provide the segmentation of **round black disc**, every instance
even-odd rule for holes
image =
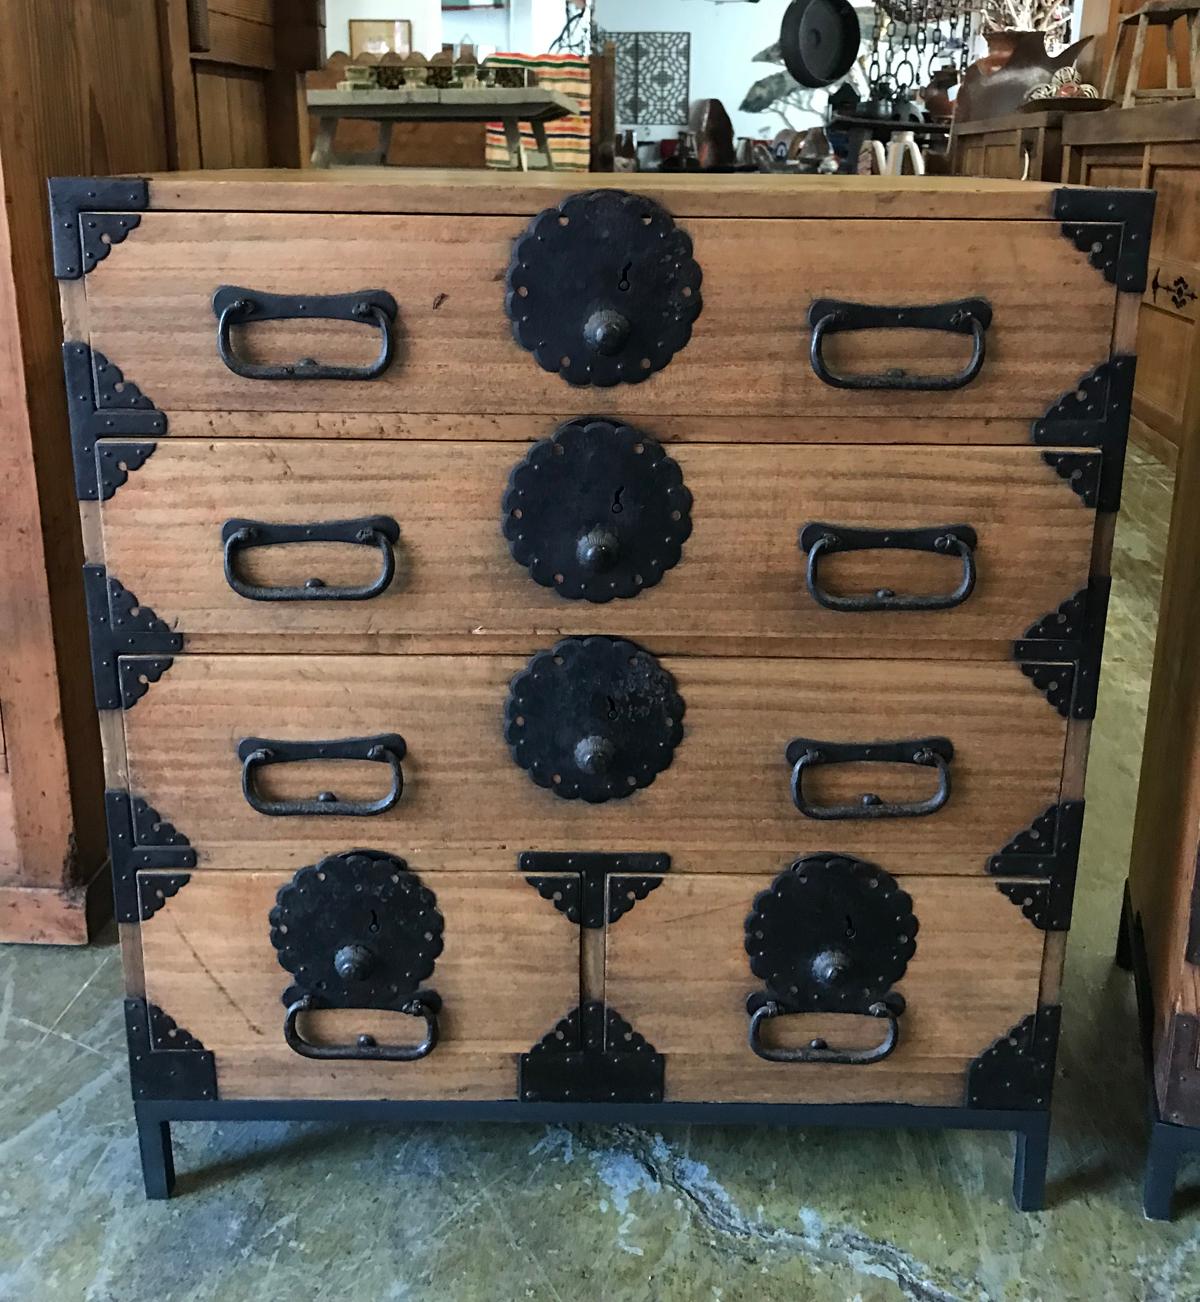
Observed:
[[[768,996],[789,1011],[866,1012],[870,1005],[882,999],[903,974],[915,950],[918,923],[912,911],[912,899],[887,872],[870,863],[846,856],[814,855],[799,859],[754,900],[753,908],[745,923],[745,944],[752,972],[766,984]]]
[[[849,0],[791,0],[783,19],[780,36],[780,46],[785,65],[797,82],[808,88],[821,88],[840,80],[848,74],[858,54],[861,38],[858,18]]]
[[[631,427],[602,420],[581,420],[564,423],[551,438],[538,441],[514,468],[503,501],[503,530],[514,559],[527,567],[535,581],[564,597],[600,603],[633,596],[657,583],[680,559],[682,544],[691,533],[691,494],[683,483],[681,468],[655,440]]]
[[[676,692],[673,678],[652,655],[629,641],[608,637],[564,638],[550,651],[538,653],[512,682],[506,707],[505,735],[516,761],[537,784],[566,799],[581,798],[593,804],[624,797],[649,784],[669,765],[682,733],[683,701]]]
[[[282,996],[286,1005],[307,994],[320,1007],[398,1008],[432,972],[442,948],[443,921],[434,896],[400,858],[378,851],[358,850],[326,857],[317,864],[303,867],[279,892],[269,916],[271,941],[281,966],[294,975],[296,984]]]
[[[575,385],[609,386],[642,381],[661,368],[690,340],[692,325],[701,311],[701,269],[692,255],[692,242],[663,207],[645,197],[613,189],[576,194],[536,216],[515,244],[507,276],[506,308],[516,341],[535,356],[539,364]]]

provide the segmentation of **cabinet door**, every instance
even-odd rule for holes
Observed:
[[[429,872],[377,852],[353,852],[326,859],[299,872],[196,872],[189,878],[146,872],[138,877],[142,905],[141,948],[150,1018],[151,1053],[168,1053],[191,1040],[213,1056],[220,1098],[501,1099],[516,1097],[518,1057],[579,1003],[579,930],[515,873]],[[385,1056],[396,1050],[418,1050],[429,1037],[436,1041],[421,1057]]]
[[[968,1102],[968,1077],[974,1061],[1037,1010],[1044,936],[992,882],[907,876],[863,887],[851,861],[826,859],[833,886],[810,901],[797,881],[794,913],[772,876],[669,875],[635,907],[607,925],[604,986],[606,1002],[665,1059],[665,1100],[824,1103],[869,1102],[958,1105]],[[894,1049],[870,1062],[772,1061],[823,1042],[826,1052],[869,1059],[884,1047],[893,1033]],[[750,1032],[749,996],[759,1005],[766,994],[809,1010],[771,1016]],[[784,979],[773,982],[752,970],[752,950],[773,949],[757,967]],[[864,1009],[884,999],[892,1004],[894,1033],[886,1016],[865,1014]],[[797,865],[782,876],[798,878],[805,870]],[[752,1051],[751,1038],[769,1058]],[[843,875],[850,889],[838,894]]]

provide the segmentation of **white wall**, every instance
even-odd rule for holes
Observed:
[[[326,52],[349,51],[349,20],[358,18],[409,19],[413,24],[413,48],[429,57],[439,51],[444,42],[457,44],[468,35],[482,55],[498,51],[544,54],[560,31],[565,18],[564,0],[510,0],[510,5],[502,9],[480,7],[473,11],[454,10],[443,12],[439,0],[326,0]]]
[[[349,19],[409,19],[413,26],[413,48],[429,56],[441,49],[442,41],[442,16],[440,0],[326,0],[326,47],[328,54],[339,50],[349,53]],[[470,14],[458,15],[451,14],[446,16],[470,18]]]
[[[731,117],[736,135],[770,138],[787,124],[777,113],[752,114],[739,112],[739,107],[752,83],[780,69],[777,65],[752,62],[753,56],[777,40],[785,5],[772,0],[755,3],[714,3],[710,0],[594,0],[597,26],[608,31],[687,31],[691,33],[690,99],[719,98]],[[638,139],[655,139],[677,135],[680,126],[652,125],[637,127]],[[788,110],[793,127],[817,126],[823,119],[815,113]],[[865,30],[869,30],[869,13],[860,13]],[[818,92],[817,107],[824,107],[823,92]]]

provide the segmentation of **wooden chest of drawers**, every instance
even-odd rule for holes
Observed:
[[[56,248],[68,336],[64,348],[128,996],[131,1072],[149,1192],[169,1192],[171,1119],[341,1114],[976,1127],[1018,1133],[1017,1201],[1041,1204],[1063,945],[1076,873],[1089,721],[1093,714],[1152,196],[994,182],[662,177],[573,194],[569,177],[214,175],[56,183]]]

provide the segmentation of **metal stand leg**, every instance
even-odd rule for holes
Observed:
[[[1013,1198],[1018,1211],[1038,1211],[1044,1209],[1050,1121],[1048,1112],[1031,1121],[1017,1134],[1014,1167]]]
[[[1143,1188],[1143,1214],[1149,1219],[1170,1221],[1171,1217],[1181,1151],[1169,1127],[1158,1121],[1151,1121]]]
[[[1128,972],[1133,971],[1132,925],[1131,906],[1128,882],[1126,882],[1123,895],[1114,959],[1116,965]]]
[[[146,1119],[139,1115],[137,1119],[138,1137],[146,1198],[159,1200],[169,1198],[173,1191],[175,1180],[170,1124],[166,1121]]]

